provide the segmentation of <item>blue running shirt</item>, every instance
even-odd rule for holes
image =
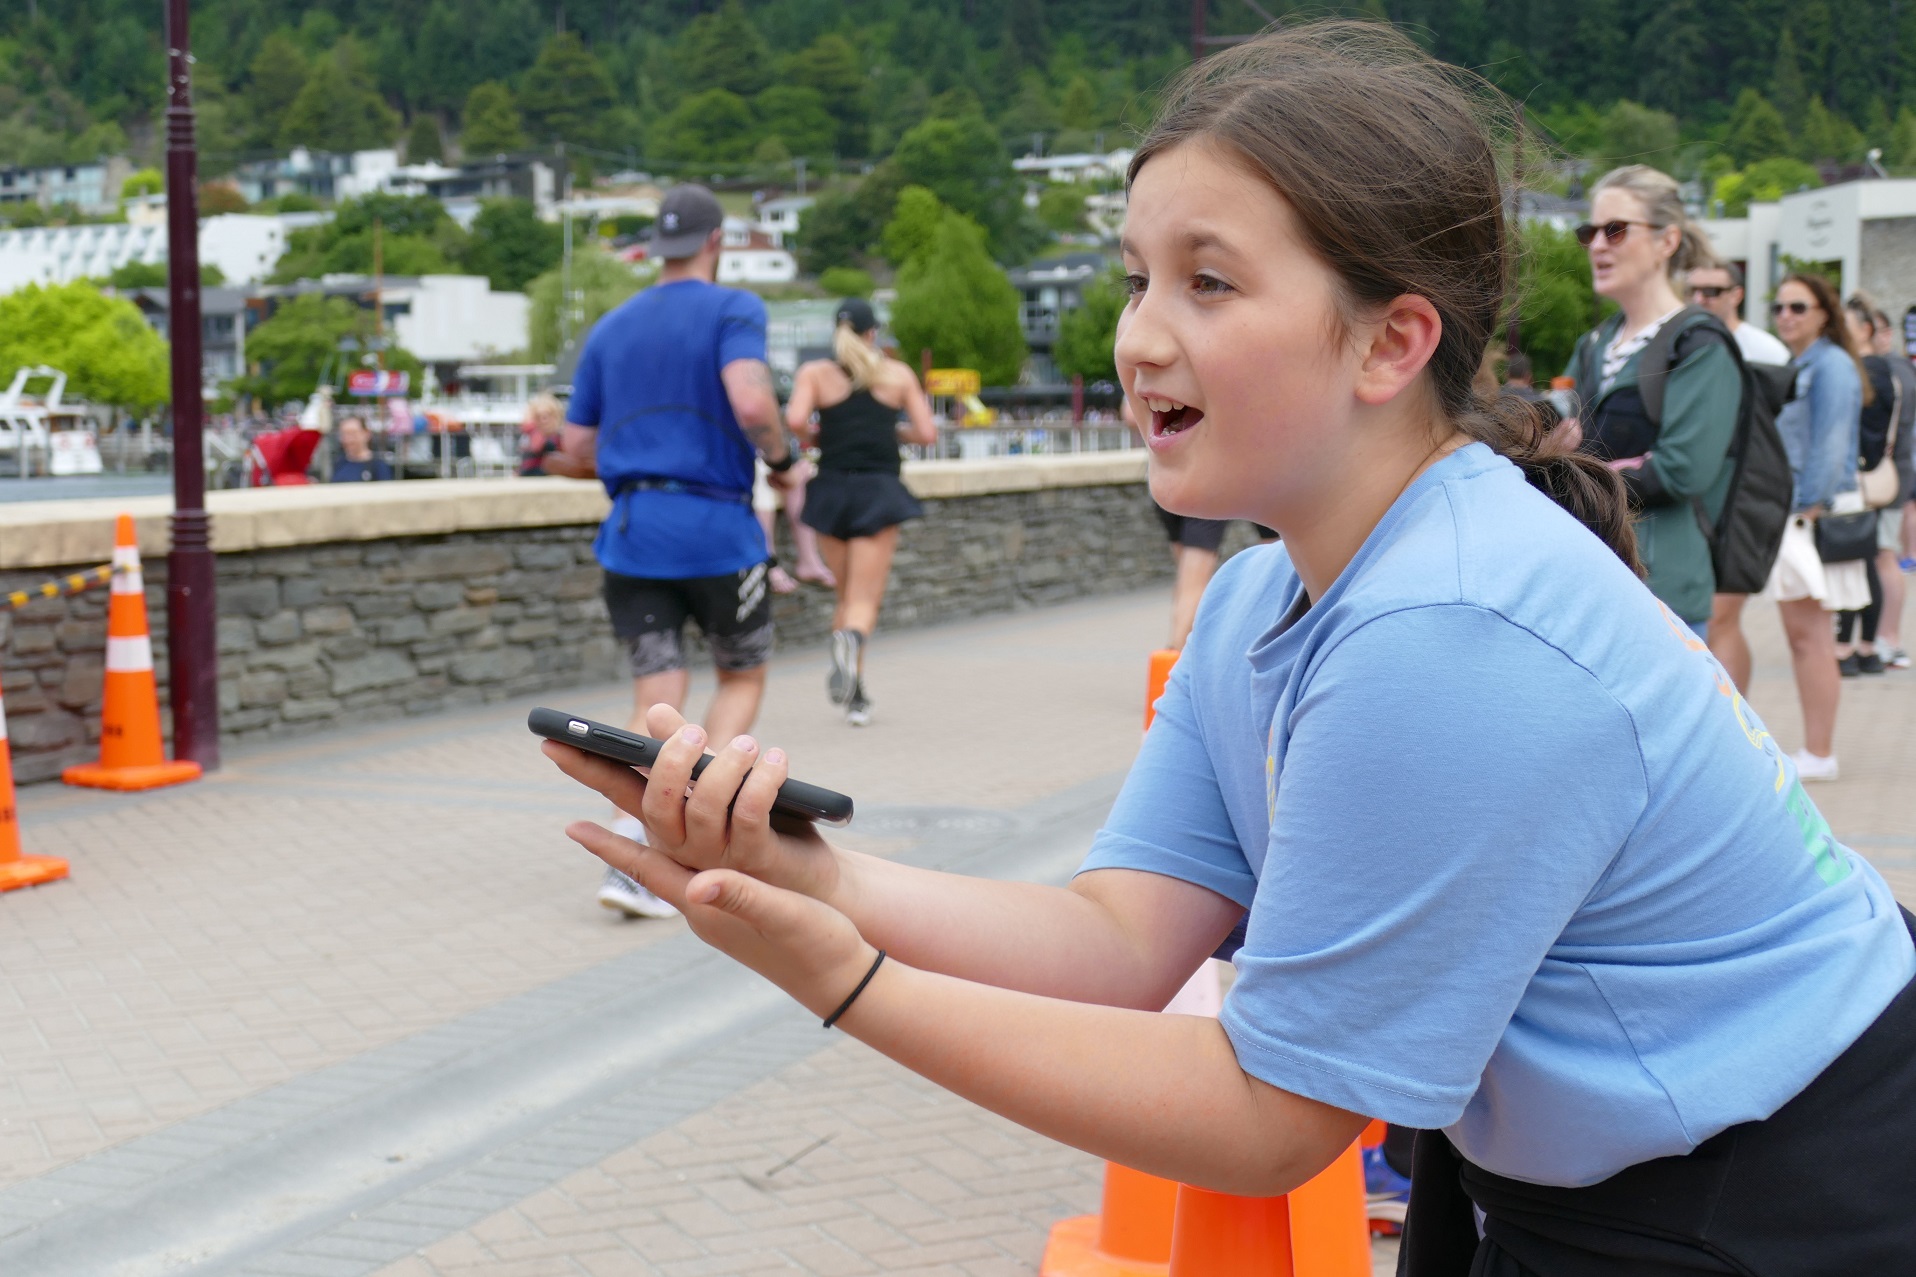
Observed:
[[[1589,1185],[1639,1161],[1683,1153],[1730,1125],[1771,1115],[1857,1038],[1916,972],[1916,955],[1889,888],[1867,863],[1836,841],[1781,750],[1702,644],[1605,546],[1482,443],[1438,461],[1399,498],[1324,597],[1310,606],[1282,545],[1246,551],[1219,571],[1123,792],[1083,866],[1164,873],[1225,895],[1249,911],[1222,1020],[1244,1070],[1276,1087],[1397,1124],[1445,1130],[1470,1160],[1501,1175],[1554,1186]]]
[[[567,421],[598,429],[597,466],[614,506],[594,543],[600,565],[622,575],[659,579],[682,579],[733,574],[769,557],[764,535],[748,502],[753,484],[755,450],[740,429],[719,373],[735,359],[766,359],[766,309],[756,295],[695,279],[649,287],[601,318],[588,336],[576,370]],[[739,501],[681,491],[620,491],[624,483],[637,478],[673,480],[740,497]]]

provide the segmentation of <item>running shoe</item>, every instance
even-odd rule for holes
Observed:
[[[609,865],[597,895],[598,903],[604,907],[621,911],[628,916],[662,919],[680,916],[678,910],[627,875]]]
[[[846,703],[846,724],[856,727],[866,726],[870,723],[872,703],[866,695],[861,680],[856,680]]]
[[[1363,1150],[1368,1219],[1401,1224],[1405,1218],[1411,1182],[1387,1163],[1382,1145]]]
[[[1818,756],[1806,750],[1799,750],[1792,755],[1799,781],[1806,782],[1836,781],[1839,777],[1838,763],[1835,756]]]
[[[1846,678],[1858,676],[1861,672],[1858,654],[1853,652],[1838,659],[1837,664],[1840,676]]]
[[[1901,647],[1891,648],[1889,653],[1884,659],[1887,667],[1893,669],[1910,669],[1912,664],[1910,655]]]
[[[828,694],[832,705],[844,705],[851,695],[857,680],[858,633],[851,630],[835,630],[831,636],[831,664],[828,676]]]
[[[1866,653],[1860,652],[1856,654],[1857,665],[1860,673],[1864,675],[1878,675],[1884,673],[1885,665],[1880,655],[1872,651]]]

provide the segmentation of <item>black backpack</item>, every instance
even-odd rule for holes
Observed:
[[[1731,332],[1713,315],[1697,307],[1688,307],[1665,323],[1641,353],[1638,366],[1638,388],[1647,418],[1660,428],[1668,371],[1705,341],[1719,341],[1735,360],[1743,386],[1736,425],[1727,456],[1734,469],[1720,514],[1713,524],[1700,497],[1691,498],[1694,515],[1710,549],[1717,593],[1752,594],[1762,591],[1769,577],[1793,506],[1793,474],[1775,417],[1791,396],[1795,370],[1784,366],[1746,364]]]

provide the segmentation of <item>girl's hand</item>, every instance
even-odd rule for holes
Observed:
[[[648,777],[628,765],[551,741],[542,748],[566,774],[603,794],[619,809],[637,815],[646,826],[651,848],[690,872],[723,867],[747,874],[780,888],[828,901],[841,885],[838,857],[809,821],[770,813],[778,787],[787,777],[787,763],[781,750],[761,752],[751,737],[739,737],[716,755],[694,787],[690,771],[704,751],[704,734],[668,706],[658,704],[647,715],[647,731],[666,743]],[[624,872],[641,847],[589,821],[569,825],[566,834]]]

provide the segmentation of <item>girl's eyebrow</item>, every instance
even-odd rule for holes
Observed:
[[[1194,252],[1209,249],[1233,256],[1238,255],[1234,247],[1218,234],[1202,229],[1186,230],[1175,238],[1177,245],[1186,252]],[[1119,242],[1119,253],[1135,256],[1143,255],[1135,244],[1127,236]]]

